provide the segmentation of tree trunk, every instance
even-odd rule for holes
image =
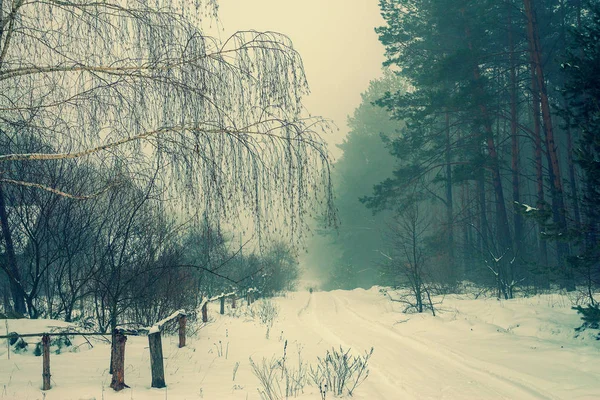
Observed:
[[[576,231],[581,231],[581,215],[579,203],[575,165],[573,157],[573,144],[572,131],[569,125],[570,123],[567,119],[567,147],[568,169],[570,185],[571,196],[573,203],[574,220],[576,227]]]
[[[14,312],[20,315],[25,315],[27,311],[25,303],[25,294],[22,286],[20,274],[18,267],[12,236],[8,220],[4,192],[0,183],[0,223],[2,230],[2,235],[4,240],[7,262],[7,266],[5,270],[10,280],[10,286],[13,303],[13,308]]]
[[[494,189],[496,208],[497,225],[496,230],[499,247],[499,255],[507,255],[508,259],[512,259],[512,254],[508,254],[512,248],[512,243],[501,178],[500,172],[499,159],[494,139],[492,123],[487,105],[484,100],[484,96],[485,92],[481,80],[481,74],[477,60],[472,60],[472,71],[474,84],[475,96],[479,104],[479,108],[485,135],[484,137],[487,148],[489,164],[492,174],[492,185]],[[469,50],[474,52],[470,29],[468,21],[465,17],[465,33]],[[464,9],[462,13],[464,17]]]
[[[518,100],[517,95],[517,80],[516,71],[515,48],[513,34],[512,11],[512,3],[509,3],[508,18],[508,30],[510,53],[510,92],[511,102],[510,106],[511,122],[511,163],[512,181],[513,201],[515,204],[521,202],[520,195],[520,182],[519,175],[520,171],[519,160],[519,152],[518,123],[517,104]],[[513,212],[514,237],[515,251],[518,258],[524,258],[523,245],[523,218],[521,214],[517,212]]]
[[[494,138],[491,116],[485,101],[485,89],[482,82],[481,72],[478,61],[475,57],[475,50],[473,44],[468,18],[466,18],[464,8],[461,12],[464,18],[465,35],[468,47],[474,57],[471,61],[474,89],[474,97],[477,102],[484,131],[484,137],[487,148],[487,152],[488,166],[491,170],[492,176],[492,184],[495,196],[496,232],[496,241],[497,245],[495,251],[494,258],[499,258],[498,269],[497,273],[502,275],[506,280],[507,274],[511,273],[512,263],[514,256],[513,242],[506,208],[500,171],[500,165],[499,158]]]
[[[553,212],[557,213],[556,218],[561,231],[566,230],[566,220],[563,191],[559,161],[554,136],[552,119],[546,84],[544,76],[537,20],[535,15],[534,0],[524,0],[525,12],[527,19],[527,28],[531,62],[535,71],[536,87],[540,97],[543,127],[545,132],[547,152],[550,162],[549,166],[553,175],[551,181],[553,196]]]
[[[4,309],[4,313],[7,314],[13,311],[11,304],[10,295],[9,296],[10,291],[10,287],[8,283],[4,283],[2,290]]]
[[[489,225],[487,215],[487,203],[485,187],[485,171],[483,168],[479,168],[477,179],[477,192],[479,207],[479,222],[478,249],[481,254],[485,254],[489,247],[488,239],[489,231]]]
[[[150,353],[151,369],[152,380],[151,387],[156,388],[161,388],[166,387],[164,376],[164,369],[161,334],[160,331],[153,333],[148,335]]]
[[[225,298],[223,295],[220,299],[220,314],[223,315],[224,315],[225,309]]]
[[[446,171],[446,212],[448,239],[448,263],[450,268],[449,275],[451,283],[454,285],[459,277],[458,271],[456,271],[455,253],[453,211],[452,171],[451,162],[452,162],[449,112],[445,112],[446,136],[446,147],[445,151]]]
[[[470,254],[471,254],[472,244],[470,238],[470,230],[471,228],[469,223],[462,223],[463,230],[462,259],[462,267],[464,276],[468,279],[470,278],[469,273],[468,263],[471,259]],[[472,221],[472,215],[469,208],[471,207],[467,208],[468,190],[468,183],[463,183],[461,186],[461,210],[465,210],[466,214],[467,221]]]
[[[535,70],[532,65],[531,71],[532,103],[532,108],[534,128],[533,130],[534,138],[534,158],[536,173],[537,202],[536,207],[541,210],[545,207],[544,181],[543,170],[541,130],[540,119],[540,104],[539,95],[536,88]],[[548,266],[548,252],[546,239],[541,237],[541,231],[545,229],[541,222],[537,224],[540,231],[537,238],[540,246],[540,257],[541,263],[546,269]]]
[[[551,188],[553,220],[557,228],[557,233],[564,236],[567,232],[566,214],[561,174],[557,148],[554,137],[553,124],[542,63],[541,48],[533,0],[524,0],[528,35],[531,65],[534,70],[535,85],[536,92],[539,96],[541,106],[542,126],[545,134],[546,154],[548,161]],[[566,263],[566,257],[568,253],[568,247],[565,242],[559,239],[557,243],[557,262],[563,273],[563,278],[560,285],[570,291],[575,289],[573,278]]]

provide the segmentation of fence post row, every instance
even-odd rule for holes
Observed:
[[[162,326],[166,323],[176,318],[178,319],[179,330],[179,348],[186,346],[186,329],[187,317],[184,310],[179,310],[166,319],[161,321],[151,328],[148,336],[150,348],[152,379],[152,387],[160,388],[165,387],[161,332]],[[110,368],[112,376],[110,387],[116,391],[130,387],[124,383],[124,376],[125,346],[127,339],[124,331],[120,329],[116,329],[112,332],[111,349],[111,357]],[[16,337],[37,337],[42,336],[42,357],[43,361],[42,370],[42,390],[51,390],[50,356],[50,334],[46,333],[40,334],[25,334],[21,335],[15,333],[4,336],[0,336],[0,339],[4,338],[9,339]],[[81,335],[81,336],[94,335],[104,336],[105,333],[60,332],[52,335],[60,336]]]
[[[168,318],[156,324],[150,331],[148,335],[150,354],[152,378],[152,387],[159,388],[167,387],[165,383],[161,333],[162,326],[167,322],[173,320],[177,315],[179,327],[178,331],[179,335],[179,348],[185,347],[186,343],[186,326],[187,318],[184,311],[180,310]],[[117,391],[130,387],[124,383],[124,373],[125,345],[128,338],[121,329],[116,329],[112,332],[111,351],[110,372],[112,376],[110,387]],[[42,336],[42,344],[43,366],[42,376],[43,380],[42,390],[49,390],[51,386],[50,359],[50,335],[45,333]],[[208,322],[208,313],[207,306],[209,301],[205,301],[202,307],[202,320],[204,323]],[[248,305],[252,304],[255,300],[254,295],[255,289],[250,288],[246,293]],[[224,315],[225,305],[225,298],[228,296],[223,294],[219,297],[220,303],[220,314]],[[230,296],[232,300],[232,308],[236,309],[236,294],[233,292]]]
[[[173,320],[176,315],[178,319],[179,348],[185,347],[186,343],[186,325],[187,319],[185,311],[181,310],[152,327],[148,335],[150,354],[152,378],[152,387],[159,388],[167,387],[165,383],[161,333],[162,326],[167,322]],[[127,338],[123,331],[119,329],[115,329],[112,333],[110,371],[112,375],[110,387],[117,391],[130,387],[124,383],[124,372],[125,346]],[[45,332],[42,336],[42,344],[43,366],[42,377],[43,379],[42,390],[49,390],[51,386],[50,359],[50,335]],[[255,301],[254,292],[257,290],[250,288],[246,293],[248,305],[251,305]],[[202,320],[204,323],[208,322],[208,313],[207,306],[209,301],[205,301],[202,307]],[[223,294],[219,297],[220,303],[220,314],[224,315],[225,305],[225,298],[228,296]],[[230,296],[232,300],[232,308],[236,309],[236,294],[232,293]]]
[[[181,310],[152,327],[148,335],[150,354],[152,378],[152,387],[159,388],[166,387],[164,376],[164,370],[162,346],[161,331],[163,325],[177,317],[179,328],[179,348],[185,347],[186,343],[186,325],[187,319],[185,311]],[[124,376],[125,346],[127,338],[123,330],[115,329],[112,333],[111,349],[110,372],[112,376],[110,387],[116,391],[130,387],[124,383]],[[45,332],[42,336],[42,346],[43,364],[42,377],[43,379],[42,390],[49,390],[51,386],[50,359],[50,335]],[[202,318],[203,322],[208,322],[208,314],[207,309],[208,301],[205,301],[202,307]],[[220,313],[224,314],[226,295],[220,295]],[[249,290],[247,294],[248,303],[250,304],[254,301],[253,290]],[[234,293],[230,295],[232,300],[232,308],[236,308],[236,295]],[[21,336],[33,336],[33,334],[29,334]],[[76,331],[69,334],[78,334]]]
[[[43,381],[42,390],[49,390],[51,387],[50,380],[51,376],[50,371],[50,336],[47,334],[43,334],[42,339],[42,344],[43,350],[42,348],[43,360],[43,369],[42,373]]]

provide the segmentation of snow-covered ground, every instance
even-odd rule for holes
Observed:
[[[257,314],[261,302],[253,303],[253,312],[245,307],[229,310],[225,316],[218,315],[218,303],[209,305],[211,321],[188,340],[188,347],[178,349],[176,336],[166,336],[163,340],[167,389],[151,389],[148,343],[146,337],[129,337],[126,345],[125,382],[132,388],[116,393],[109,388],[109,345],[95,339],[92,349],[77,338],[78,351],[51,355],[52,390],[41,392],[41,358],[28,353],[7,355],[6,345],[0,342],[0,399],[46,399],[50,400],[85,399],[260,399],[258,380],[252,372],[249,357],[258,363],[264,358],[281,357],[287,339],[287,363],[298,365],[298,352],[306,363],[312,364],[332,346],[350,348],[358,355],[374,347],[374,353],[369,363],[370,375],[353,395],[358,399],[600,399],[600,342],[589,332],[576,338],[574,328],[581,324],[567,296],[555,294],[504,301],[490,299],[446,296],[437,317],[400,313],[401,304],[390,302],[376,287],[368,290],[321,292],[297,292],[272,300],[280,312],[272,327],[262,324]],[[46,325],[65,325],[55,321],[19,321],[9,320],[9,331],[38,332]],[[300,399],[321,399],[318,388],[306,385]],[[0,319],[0,329],[5,330],[5,321]]]

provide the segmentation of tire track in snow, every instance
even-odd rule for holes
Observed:
[[[551,394],[528,383],[523,382],[514,376],[508,377],[507,373],[512,375],[510,370],[504,367],[487,363],[459,353],[440,344],[411,336],[403,335],[382,323],[360,314],[353,310],[348,299],[341,298],[336,294],[329,292],[334,302],[344,303],[339,308],[344,310],[357,323],[355,324],[372,332],[372,337],[380,333],[397,342],[405,342],[399,344],[439,361],[457,370],[461,370],[461,374],[468,377],[481,377],[493,382],[494,390],[503,397],[501,393],[506,393],[507,388],[511,393],[508,398],[558,399]],[[514,397],[516,388],[519,397]],[[490,370],[491,368],[503,371],[499,372]],[[412,345],[406,346],[408,341]]]
[[[377,351],[376,349],[374,355],[369,362],[369,378],[362,384],[369,389],[362,389],[371,394],[368,400],[375,399],[389,400],[392,399],[424,399],[417,391],[406,385],[394,375],[389,373],[389,369],[384,365],[377,362],[378,357],[375,355]],[[314,325],[321,333],[330,338],[329,342],[336,347],[341,346],[347,349],[351,348],[355,350],[361,349],[366,351],[370,349],[372,344],[356,346],[355,343],[346,340],[325,324],[323,319],[333,323],[336,328],[336,315],[340,314],[340,308],[333,297],[330,296],[330,292],[319,292],[318,294],[322,301],[315,301],[311,310],[311,317]],[[332,309],[335,315],[330,318],[321,318],[326,314],[325,311],[331,311]],[[327,299],[331,304],[329,307],[326,303]],[[378,397],[373,397],[373,393],[377,393]],[[357,393],[362,391],[358,388]]]
[[[318,317],[319,313],[317,307],[319,303],[318,297],[324,292],[319,292],[319,294],[313,293],[304,307],[300,309],[297,314],[303,326],[308,328],[329,344],[329,348],[341,346],[345,348],[352,347],[333,331],[325,326]],[[402,399],[407,398],[406,394],[413,398],[415,394],[407,392],[404,388],[389,380],[384,374],[379,373],[378,369],[373,366],[371,361],[369,365],[370,372],[369,379],[362,384],[368,386],[369,390],[363,390],[370,393],[369,400],[379,399],[386,400],[397,399],[401,391],[402,393]],[[361,390],[358,389],[354,397],[359,399]]]

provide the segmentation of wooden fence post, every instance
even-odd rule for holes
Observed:
[[[125,349],[125,344],[128,338],[119,330],[115,330],[114,335],[114,359],[112,364],[113,370],[112,378],[110,386],[112,388],[116,391],[119,391],[125,388],[129,388],[124,382],[124,371]]]
[[[179,318],[179,348],[185,347],[186,343],[186,323],[187,319],[186,315],[180,315]]]
[[[204,323],[208,322],[207,307],[208,302],[205,302],[202,308],[202,320]]]
[[[42,371],[43,383],[42,390],[48,390],[51,388],[50,381],[51,374],[50,373],[50,337],[47,333],[42,336],[43,358],[43,373]]]
[[[220,299],[220,314],[223,315],[224,315],[225,307],[225,298],[223,295]]]
[[[235,309],[236,307],[236,295],[234,295],[236,294],[232,295],[232,309]]]
[[[151,369],[152,380],[151,387],[156,388],[162,388],[166,387],[164,376],[164,371],[163,356],[162,347],[161,332],[157,331],[148,335],[150,353]]]

